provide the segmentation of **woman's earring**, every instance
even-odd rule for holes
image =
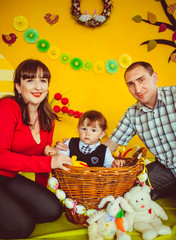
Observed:
[[[18,97],[19,101],[20,100],[22,96],[21,95],[19,92]]]

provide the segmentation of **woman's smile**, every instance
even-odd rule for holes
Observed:
[[[39,97],[43,94],[39,92],[36,92],[31,94],[35,97]]]

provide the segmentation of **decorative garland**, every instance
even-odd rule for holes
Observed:
[[[132,62],[132,60],[130,56],[126,54],[122,54],[118,59],[119,60],[111,59],[107,60],[106,62],[102,61],[97,61],[93,62],[89,60],[83,60],[78,57],[71,57],[70,54],[63,52],[61,54],[61,50],[56,46],[51,46],[48,40],[46,39],[39,39],[39,34],[37,30],[32,28],[28,28],[28,22],[26,18],[22,16],[16,16],[13,21],[13,25],[16,30],[20,32],[24,32],[24,38],[26,42],[30,44],[35,44],[36,42],[36,46],[39,51],[43,53],[47,53],[47,55],[50,59],[54,60],[58,60],[59,59],[61,63],[65,64],[69,64],[72,69],[77,71],[81,69],[82,69],[87,72],[91,71],[93,69],[97,74],[101,74],[105,72],[105,69],[109,74],[113,74],[116,73],[119,69],[119,65],[123,68],[127,68]],[[104,0],[104,12],[102,16],[110,16],[109,10],[106,9],[110,9],[111,5],[111,4],[110,0]],[[80,0],[72,0],[74,4],[79,3],[80,5]],[[15,37],[14,43],[16,39],[16,38],[15,34],[12,35]],[[9,44],[9,43],[4,40],[5,43]],[[77,12],[79,10],[78,6],[77,8]],[[102,24],[103,22],[99,23],[97,24]],[[100,16],[102,15],[98,15],[96,16]],[[76,8],[75,4],[74,7]],[[14,42],[10,43],[11,44]],[[106,18],[107,21],[107,17]]]
[[[84,214],[84,215],[89,217],[91,215],[97,210],[94,209],[90,209],[86,210],[86,209],[83,205],[79,205],[77,204],[77,200],[74,200],[70,198],[66,198],[66,193],[62,190],[57,187],[59,187],[59,183],[57,179],[55,177],[51,177],[49,180],[49,185],[52,189],[56,190],[56,196],[63,204],[64,205],[69,209],[73,209],[72,212],[73,214],[77,213],[80,214]]]
[[[103,0],[104,6],[102,13],[99,16],[96,12],[96,9],[93,16],[93,17],[86,11],[85,10],[85,14],[82,14],[80,10],[80,0],[72,0],[71,13],[73,17],[78,23],[83,25],[87,27],[96,27],[100,26],[104,23],[109,19],[111,13],[111,9],[112,5],[111,0]]]

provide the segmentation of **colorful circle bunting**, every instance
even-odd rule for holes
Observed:
[[[28,22],[26,18],[22,16],[18,16],[16,17],[15,17],[13,21],[13,25],[16,30],[22,32],[20,31],[25,31],[26,30],[28,26]]]
[[[29,28],[31,29],[27,29],[24,34],[24,38],[27,42],[32,44],[37,42],[39,38],[39,34],[35,29]]]
[[[115,60],[111,59],[112,60],[108,60],[106,63],[106,69],[109,73],[113,74],[117,72],[119,67],[117,62]]]
[[[42,52],[47,52],[50,46],[49,42],[47,41],[48,40],[42,39],[38,41],[37,46],[38,50]]]

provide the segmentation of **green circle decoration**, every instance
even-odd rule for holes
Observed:
[[[111,12],[112,4],[111,0],[103,0],[104,6],[102,13],[99,16],[96,12],[96,9],[93,16],[93,18],[86,10],[85,14],[82,14],[80,10],[80,0],[72,0],[71,13],[71,14],[73,17],[78,23],[83,25],[87,27],[96,27],[100,26],[108,20],[110,16]]]
[[[79,58],[73,58],[70,63],[71,67],[75,70],[80,70],[82,68],[83,64],[82,60]]]
[[[39,38],[39,34],[35,29],[31,28],[27,29],[24,33],[24,38],[26,41],[27,42],[32,44],[37,42]]]
[[[70,61],[70,55],[66,53],[62,53],[60,56],[60,59],[61,63],[66,64],[68,64]]]
[[[107,61],[106,64],[106,69],[109,73],[113,74],[117,72],[119,68],[119,66],[117,62],[118,61],[116,61],[112,59],[111,59]]]
[[[93,65],[91,61],[85,60],[87,61],[84,61],[83,65],[83,69],[86,71],[90,71],[92,69]]]
[[[37,46],[38,50],[42,52],[47,52],[48,51],[50,46],[49,42],[45,39],[42,39],[38,41]]]

